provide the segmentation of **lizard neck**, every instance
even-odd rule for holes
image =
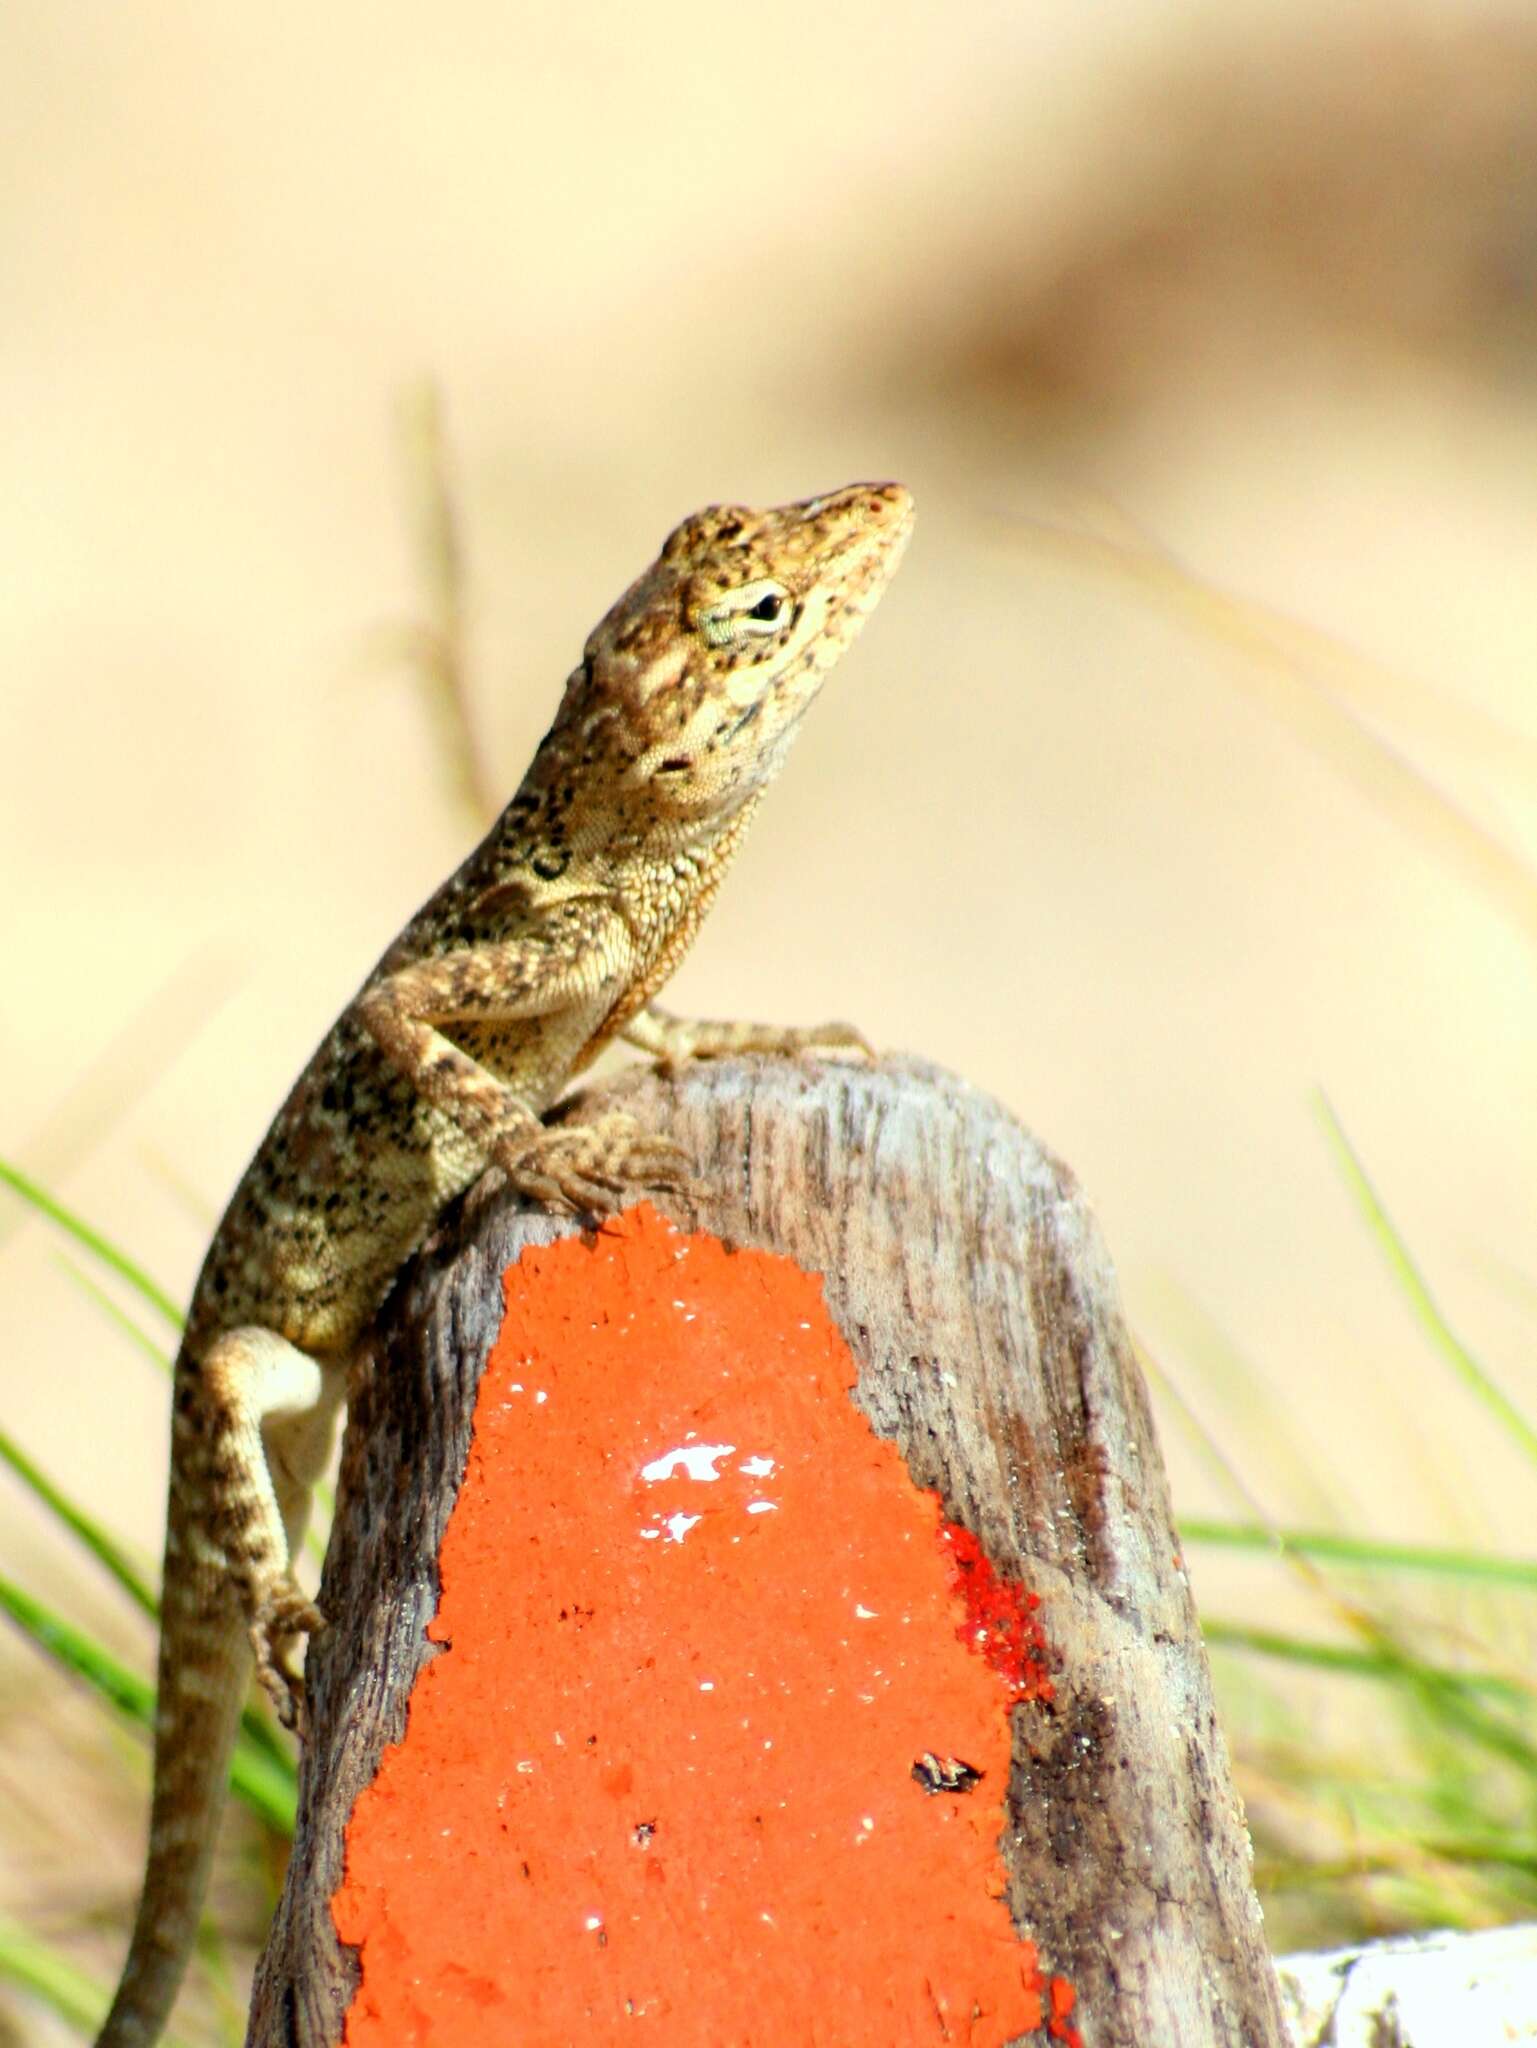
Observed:
[[[683,847],[667,858],[653,853],[627,861],[617,873],[615,901],[636,946],[636,968],[629,987],[577,1059],[578,1068],[584,1067],[660,991],[686,953],[746,831],[758,798],[754,796],[704,843]]]
[[[670,960],[678,958],[716,892],[745,835],[759,799],[753,795],[727,818],[712,821],[708,830],[680,831],[671,841],[649,836],[632,844],[612,843],[604,850],[603,864],[634,936],[648,953],[655,949],[648,941],[653,934],[668,944],[676,931],[684,934]]]
[[[766,779],[705,814],[671,814],[658,806],[652,789],[625,780],[626,757],[601,716],[570,717],[564,712],[543,740],[521,786],[493,828],[485,848],[503,875],[525,874],[537,892],[539,883],[583,893],[594,890],[613,894],[639,923],[669,922],[668,911],[689,901],[730,861],[761,796]]]

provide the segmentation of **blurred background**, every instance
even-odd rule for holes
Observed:
[[[0,15],[0,446],[0,1152],[184,1299],[221,1204],[297,1068],[372,959],[515,785],[591,625],[685,511],[894,475],[917,494],[918,536],[880,615],[819,706],[670,999],[682,1010],[811,1021],[840,1014],[993,1090],[1074,1167],[1099,1208],[1146,1356],[1278,1947],[1418,1922],[1537,1914],[1537,1721],[1532,1695],[1537,1366],[1537,18],[1474,0],[1372,5],[830,6],[329,5],[9,4]],[[16,1632],[0,1640],[0,1939],[16,2040],[77,2039],[38,1973],[115,1973],[138,1870],[146,1773],[139,1738]],[[157,1559],[166,1459],[165,1390],[31,1209],[0,1194],[0,1423],[68,1497]],[[144,1673],[152,1636],[23,1482],[0,1472],[4,1576]],[[281,1856],[268,1833],[236,1820],[220,1880],[227,1963],[186,2007],[186,2040],[223,2039]],[[1332,1531],[1360,1554],[1323,1563],[1240,1546],[1273,1531]]]

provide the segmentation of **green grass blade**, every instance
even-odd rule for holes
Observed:
[[[1303,1643],[1280,1634],[1215,1623],[1206,1626],[1208,1640],[1287,1657],[1295,1662],[1350,1671],[1396,1689],[1402,1701],[1411,1698],[1441,1735],[1463,1746],[1474,1744],[1509,1763],[1537,1784],[1537,1749],[1518,1723],[1524,1708],[1529,1716],[1537,1698],[1528,1687],[1482,1675],[1451,1672],[1421,1660],[1402,1648],[1388,1628],[1362,1614],[1356,1624],[1368,1647],[1354,1652],[1331,1645]],[[1497,1710],[1495,1700],[1514,1709],[1516,1718]]]
[[[1537,1561],[1445,1547],[1387,1543],[1321,1532],[1272,1529],[1264,1525],[1185,1517],[1179,1523],[1178,1534],[1185,1544],[1214,1546],[1276,1555],[1287,1550],[1302,1558],[1336,1562],[1356,1568],[1453,1577],[1467,1581],[1537,1590]]]
[[[225,1938],[216,1919],[205,1911],[199,1931],[195,1952],[217,2010],[210,2018],[209,2048],[240,2048],[246,2039],[249,2001],[237,1991]]]
[[[10,1923],[0,1920],[0,1977],[16,1988],[35,1997],[59,2017],[83,2031],[94,2029],[105,2015],[107,1995],[100,1985],[44,1942]]]
[[[1450,1327],[1408,1249],[1385,1210],[1329,1099],[1320,1092],[1315,1098],[1319,1120],[1357,1206],[1374,1235],[1411,1310],[1435,1350],[1526,1455],[1537,1464],[1537,1430]]]
[[[31,1494],[95,1557],[142,1611],[155,1618],[159,1606],[153,1591],[117,1541],[93,1518],[73,1505],[5,1431],[0,1430],[0,1460],[12,1470]]]
[[[79,1630],[7,1579],[0,1577],[0,1612],[9,1616],[26,1638],[126,1716],[149,1730],[153,1725],[155,1688]],[[296,1772],[292,1762],[274,1756],[270,1747],[252,1742],[244,1724],[232,1764],[231,1791],[264,1822],[281,1832],[292,1833],[295,1815]]]
[[[241,1739],[257,1754],[268,1759],[277,1765],[289,1790],[290,1806],[292,1802],[292,1790],[296,1783],[296,1763],[290,1742],[267,1715],[248,1705],[242,1716]],[[291,1812],[286,1827],[291,1833],[292,1819]]]
[[[148,1613],[158,1613],[157,1603],[109,1536],[67,1503],[8,1440],[0,1434],[0,1458],[9,1463],[28,1486],[90,1549]],[[13,1167],[0,1160],[0,1178],[125,1277],[180,1328],[182,1318],[173,1303],[139,1269]],[[174,1362],[105,1289],[71,1258],[60,1260],[72,1280],[142,1353],[169,1374]],[[318,1563],[323,1563],[333,1503],[328,1488],[315,1488],[322,1526],[308,1530],[306,1550]],[[254,1727],[266,1731],[266,1722],[251,1716]]]
[[[93,2035],[106,2015],[110,1991],[45,1942],[6,1920],[0,1919],[0,1980],[34,1998],[87,2037]],[[186,2036],[168,2032],[162,2038],[164,2048],[192,2048]]]
[[[1213,1623],[1204,1630],[1209,1642],[1375,1680],[1412,1697],[1442,1733],[1462,1744],[1475,1743],[1537,1781],[1537,1750],[1519,1725],[1497,1709],[1504,1706],[1529,1715],[1537,1700],[1531,1689],[1493,1674],[1452,1672],[1418,1659],[1399,1648],[1387,1632],[1369,1624],[1366,1631],[1371,1648],[1361,1649],[1312,1642],[1231,1624]]]
[[[69,1502],[4,1431],[0,1429],[0,1461],[9,1466],[42,1504],[56,1516],[106,1568],[135,1602],[151,1619],[158,1619],[159,1605],[154,1593],[113,1537]],[[246,1736],[255,1748],[288,1769],[289,1752],[281,1735],[266,1717],[248,1708],[242,1724]]]
[[[1395,1679],[1415,1695],[1416,1702],[1443,1734],[1463,1744],[1473,1743],[1522,1772],[1537,1791],[1537,1748],[1520,1727],[1459,1685],[1454,1675],[1420,1663],[1400,1650],[1384,1632],[1378,1641],[1396,1666]]]
[[[0,1184],[4,1184],[125,1281],[179,1331],[183,1322],[182,1312],[176,1303],[131,1259],[14,1165],[0,1158]]]
[[[1402,1678],[1406,1662],[1447,1691],[1487,1696],[1517,1706],[1537,1707],[1537,1692],[1514,1679],[1487,1672],[1450,1672],[1380,1650],[1322,1642],[1219,1620],[1203,1622],[1202,1632],[1207,1644],[1351,1676],[1392,1681]]]
[[[173,1356],[164,1350],[86,1270],[70,1257],[60,1253],[59,1262],[72,1281],[130,1341],[141,1352],[167,1375],[173,1370]]]
[[[1512,1831],[1469,1832],[1445,1837],[1427,1834],[1419,1845],[1429,1853],[1451,1862],[1489,1864],[1537,1874],[1537,1837]]]
[[[35,1466],[19,1470],[25,1454],[16,1451],[0,1431],[0,1455],[5,1457],[55,1512],[100,1557],[114,1577],[122,1577],[114,1560],[123,1561],[123,1553],[108,1533],[90,1523],[95,1540],[87,1537],[81,1525],[87,1519],[43,1479]],[[148,1332],[143,1330],[74,1260],[63,1260],[66,1271],[164,1372],[172,1371],[172,1362]],[[272,1721],[248,1707],[242,1725],[254,1747],[286,1766],[290,1752]],[[145,1613],[160,1617],[160,1602],[138,1577],[127,1589]],[[312,1529],[308,1543],[320,1563],[326,1562],[326,1536]],[[96,1543],[106,1547],[110,1555],[96,1548]]]

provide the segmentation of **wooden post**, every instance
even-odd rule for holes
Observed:
[[[321,1601],[334,1623],[310,1654],[312,1713],[294,1861],[258,1977],[249,2042],[309,2048],[348,2040],[556,2044],[650,2037],[669,2048],[1082,2040],[1086,2048],[1282,2048],[1285,2026],[1150,1417],[1100,1235],[1073,1177],[992,1101],[932,1067],[740,1061],[628,1076],[595,1095],[680,1138],[698,1164],[698,1200],[665,1206],[677,1228],[757,1252],[730,1259],[639,1211],[595,1239],[485,1192],[450,1219],[392,1296],[353,1408]]]

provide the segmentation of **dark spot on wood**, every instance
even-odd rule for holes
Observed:
[[[942,1792],[961,1793],[969,1792],[985,1775],[960,1758],[942,1757],[931,1751],[925,1751],[913,1762],[911,1776],[924,1792],[932,1796]]]

